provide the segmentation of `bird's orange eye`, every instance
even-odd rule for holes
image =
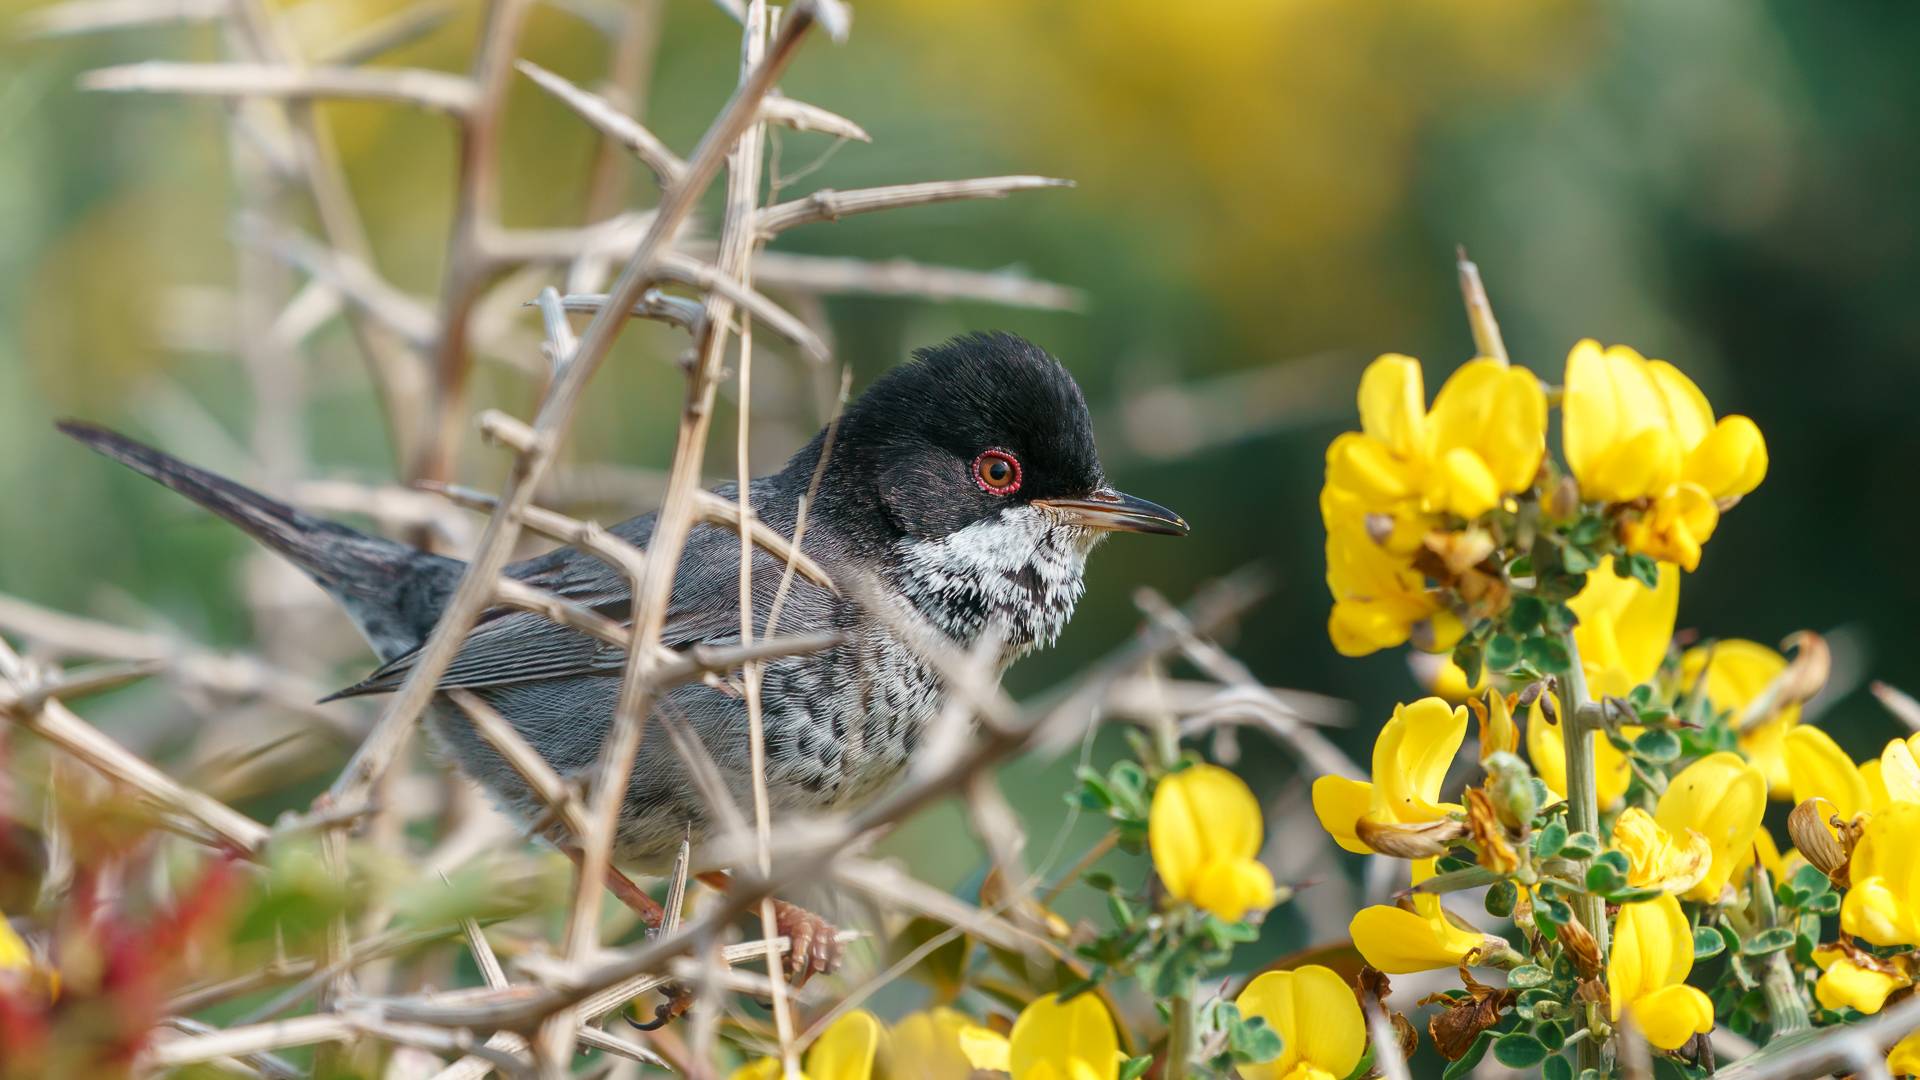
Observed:
[[[1022,480],[1021,468],[1016,459],[1001,451],[990,450],[982,452],[975,460],[973,470],[976,483],[984,490],[992,494],[1002,495],[1012,493],[1020,487]]]

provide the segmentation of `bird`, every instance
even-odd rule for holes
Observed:
[[[1082,595],[1088,554],[1115,531],[1181,536],[1190,528],[1175,512],[1110,487],[1101,468],[1085,396],[1065,366],[1045,350],[1011,333],[984,331],[922,349],[881,377],[775,474],[750,481],[750,509],[767,525],[791,538],[806,502],[801,548],[837,583],[867,582],[868,589],[832,588],[792,575],[774,628],[766,625],[786,564],[756,545],[751,582],[756,635],[833,635],[832,647],[765,661],[761,692],[768,800],[775,815],[817,815],[854,808],[877,797],[900,775],[946,701],[945,682],[907,639],[897,612],[911,613],[962,649],[974,650],[988,634],[998,671],[1058,638]],[[482,616],[446,672],[425,721],[439,749],[522,823],[540,821],[545,805],[443,691],[468,689],[509,722],[562,777],[590,769],[611,727],[625,651],[528,611],[495,607]],[[304,512],[102,427],[67,419],[58,429],[215,512],[295,564],[335,600],[370,645],[380,667],[335,698],[390,692],[405,680],[457,585],[466,564]],[[670,738],[644,738],[619,815],[612,855],[622,865],[657,870],[689,835],[696,843],[713,835],[718,823]],[[701,523],[686,538],[660,641],[671,649],[740,644],[740,539],[725,529]],[[748,705],[718,679],[684,684],[662,693],[652,713],[696,734],[739,805],[752,805]],[[627,578],[588,553],[563,547],[505,568],[505,574],[626,625],[632,619]],[[838,964],[829,926],[786,904],[779,921],[794,920],[793,970],[802,978]],[[610,527],[611,534],[644,549],[656,524],[652,512]],[[736,484],[712,489],[737,502]]]

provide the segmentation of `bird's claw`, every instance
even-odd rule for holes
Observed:
[[[796,986],[802,986],[816,973],[830,973],[838,969],[843,951],[836,927],[823,918],[796,905],[776,899],[774,903],[776,925],[775,933],[789,938],[790,946],[785,963],[787,973]]]

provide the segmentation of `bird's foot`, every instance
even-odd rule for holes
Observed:
[[[607,866],[604,883],[608,890],[640,916],[650,929],[658,930],[664,922],[665,909],[621,871],[617,867]],[[579,847],[569,843],[559,843],[558,847],[579,867],[584,862],[584,854]]]
[[[804,985],[814,974],[832,973],[839,967],[843,951],[836,926],[820,916],[791,903],[773,899],[775,925],[771,931],[774,936],[786,936],[791,944],[785,959],[786,972],[796,987]],[[700,881],[724,891],[731,888],[732,880],[724,871],[699,874]]]

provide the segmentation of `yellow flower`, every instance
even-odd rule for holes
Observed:
[[[1456,967],[1473,952],[1489,945],[1489,935],[1456,924],[1456,918],[1443,909],[1438,895],[1417,892],[1406,901],[1411,909],[1388,905],[1371,906],[1359,911],[1350,923],[1350,934],[1356,947],[1369,965],[1391,975]],[[1413,881],[1416,885],[1433,876],[1434,859],[1413,861]]]
[[[1684,983],[1694,960],[1692,929],[1674,897],[1665,893],[1650,902],[1623,905],[1616,920],[1608,976],[1612,1018],[1616,1023],[1628,1008],[1649,1043],[1667,1051],[1677,1049],[1697,1033],[1710,1033],[1714,1026],[1713,1005],[1703,992]]]
[[[968,1080],[974,1067],[961,1045],[961,1032],[975,1026],[969,1017],[950,1008],[938,1007],[908,1014],[891,1027],[890,1036],[893,1052],[892,1080]]]
[[[1563,449],[1584,496],[1613,503],[1650,499],[1648,510],[1622,530],[1628,549],[1695,570],[1702,546],[1718,525],[1717,500],[1749,493],[1765,476],[1768,458],[1759,429],[1746,417],[1730,416],[1715,423],[1709,403],[1690,379],[1665,361],[1647,361],[1631,348],[1616,345],[1602,352],[1596,341],[1583,340],[1569,353],[1563,402]]]
[[[1423,824],[1439,820],[1462,807],[1437,802],[1447,771],[1463,742],[1469,718],[1465,706],[1450,707],[1440,698],[1425,698],[1410,705],[1397,704],[1393,717],[1383,727],[1373,747],[1372,784],[1332,775],[1323,776],[1313,783],[1313,805],[1323,825],[1344,849],[1362,854],[1372,850],[1358,839],[1357,826],[1361,817],[1378,824]]]
[[[1536,774],[1556,797],[1564,799],[1566,795],[1564,735],[1560,726],[1546,722],[1543,706],[1536,700],[1529,710],[1526,736],[1529,757]],[[1631,781],[1631,768],[1625,756],[1597,731],[1588,735],[1593,742],[1598,806],[1603,809],[1610,807],[1624,795]],[[1641,729],[1623,728],[1636,734]]]
[[[1326,543],[1327,583],[1335,602],[1329,618],[1329,635],[1337,650],[1346,656],[1360,656],[1405,643],[1419,624],[1431,621],[1432,638],[1423,642],[1436,652],[1451,647],[1465,631],[1457,616],[1442,606],[1436,593],[1426,587],[1424,576],[1412,567],[1412,556],[1398,555],[1375,543],[1362,525],[1343,525],[1329,531]]]
[[[1767,799],[1766,782],[1762,773],[1732,752],[1720,752],[1701,759],[1674,776],[1658,802],[1654,819],[1671,835],[1682,836],[1691,830],[1705,837],[1711,849],[1711,866],[1703,878],[1683,895],[1687,899],[1711,902],[1718,901],[1734,870],[1744,859],[1750,860],[1755,837],[1759,830]]]
[[[1682,658],[1682,685],[1691,688],[1704,670],[1706,679],[1705,694],[1716,712],[1731,712],[1736,719],[1776,676],[1785,670],[1787,662],[1783,656],[1765,645],[1742,639],[1724,639],[1712,645],[1688,649]],[[1740,751],[1767,776],[1771,797],[1784,800],[1790,796],[1791,782],[1784,755],[1784,735],[1800,722],[1800,705],[1794,702],[1757,729],[1738,738]]]
[[[1063,1005],[1053,993],[1037,999],[1027,1006],[1015,1022],[1010,1037],[1002,1037],[986,1029],[972,1026],[960,1032],[960,1043],[974,1069],[1010,1072],[1012,1080],[1116,1080],[1121,1057],[1110,1014],[1096,994],[1082,993]]]
[[[1381,508],[1415,499],[1423,512],[1474,519],[1499,505],[1503,495],[1530,488],[1543,455],[1547,408],[1544,392],[1531,372],[1484,358],[1461,365],[1442,387],[1430,415],[1424,411],[1424,381],[1418,360],[1391,353],[1376,359],[1362,376],[1359,398],[1363,432],[1359,438],[1338,438],[1328,454],[1327,481]]]
[[[1877,779],[1880,789],[1879,803],[1871,809],[1881,809],[1894,802],[1920,803],[1920,761],[1916,761],[1916,751],[1920,751],[1920,734],[1906,740],[1894,739],[1889,742],[1877,762],[1878,767],[1869,777],[1863,764],[1863,782],[1870,784]]]
[[[1655,887],[1676,895],[1685,894],[1703,879],[1711,867],[1712,849],[1705,837],[1690,828],[1681,836],[1675,836],[1637,806],[1623,811],[1615,823],[1612,838],[1615,845],[1629,860],[1629,884],[1639,887]]]
[[[1894,990],[1912,985],[1911,973],[1902,958],[1878,961],[1862,956],[1858,963],[1843,949],[1822,947],[1813,950],[1812,958],[1824,972],[1815,986],[1815,995],[1822,1007],[1834,1010],[1849,1006],[1865,1014],[1876,1014],[1883,1006],[1888,995]]]
[[[1519,731],[1513,721],[1512,708],[1513,697],[1494,691],[1486,696],[1486,711],[1481,717],[1479,732],[1479,756],[1483,763],[1492,754],[1503,752],[1512,753],[1517,752],[1519,741]]]
[[[884,1063],[888,1057],[888,1036],[885,1028],[873,1014],[864,1010],[856,1010],[841,1018],[820,1035],[807,1054],[802,1080],[868,1080],[876,1074],[876,1064],[880,1063],[879,1074],[887,1073]],[[778,1080],[783,1074],[780,1061],[769,1057],[763,1057],[740,1067],[731,1075],[730,1080]]]
[[[1239,1065],[1239,1074],[1247,1080],[1343,1080],[1357,1065],[1367,1043],[1367,1026],[1353,991],[1330,969],[1316,965],[1306,965],[1294,970],[1266,972],[1251,982],[1235,1001],[1243,1017],[1261,1016],[1281,1037],[1284,1046],[1281,1057],[1271,1063]]]
[[[1155,867],[1172,898],[1185,899],[1227,921],[1236,923],[1251,910],[1264,911],[1274,903],[1274,884],[1270,871],[1255,858],[1262,844],[1263,821],[1259,804],[1244,782],[1228,770],[1203,763],[1163,778],[1155,791],[1149,818],[1149,841]]]
[[[1841,908],[1841,930],[1880,946],[1920,943],[1920,803],[1895,802],[1871,818],[1853,851],[1850,866],[1851,884]]]
[[[1784,754],[1791,782],[1792,801],[1797,805],[1810,798],[1823,799],[1831,808],[1822,808],[1822,820],[1835,813],[1848,822],[1857,814],[1871,809],[1872,801],[1867,780],[1841,748],[1822,730],[1809,726],[1798,726],[1787,732],[1783,740]],[[1896,740],[1895,744],[1904,752],[1907,745]]]
[[[1677,610],[1680,573],[1672,564],[1660,563],[1657,589],[1648,589],[1636,579],[1616,576],[1610,555],[1588,574],[1586,586],[1567,604],[1581,620],[1574,633],[1591,695],[1597,700],[1604,695],[1626,695],[1635,686],[1652,680],[1663,662],[1672,636]]]
[[[1906,1036],[1892,1048],[1887,1057],[1888,1071],[1895,1076],[1908,1075],[1920,1075],[1920,1030]]]
[[[25,941],[12,929],[3,912],[0,912],[0,971],[14,970],[21,971],[30,971],[33,967],[33,958]]]

